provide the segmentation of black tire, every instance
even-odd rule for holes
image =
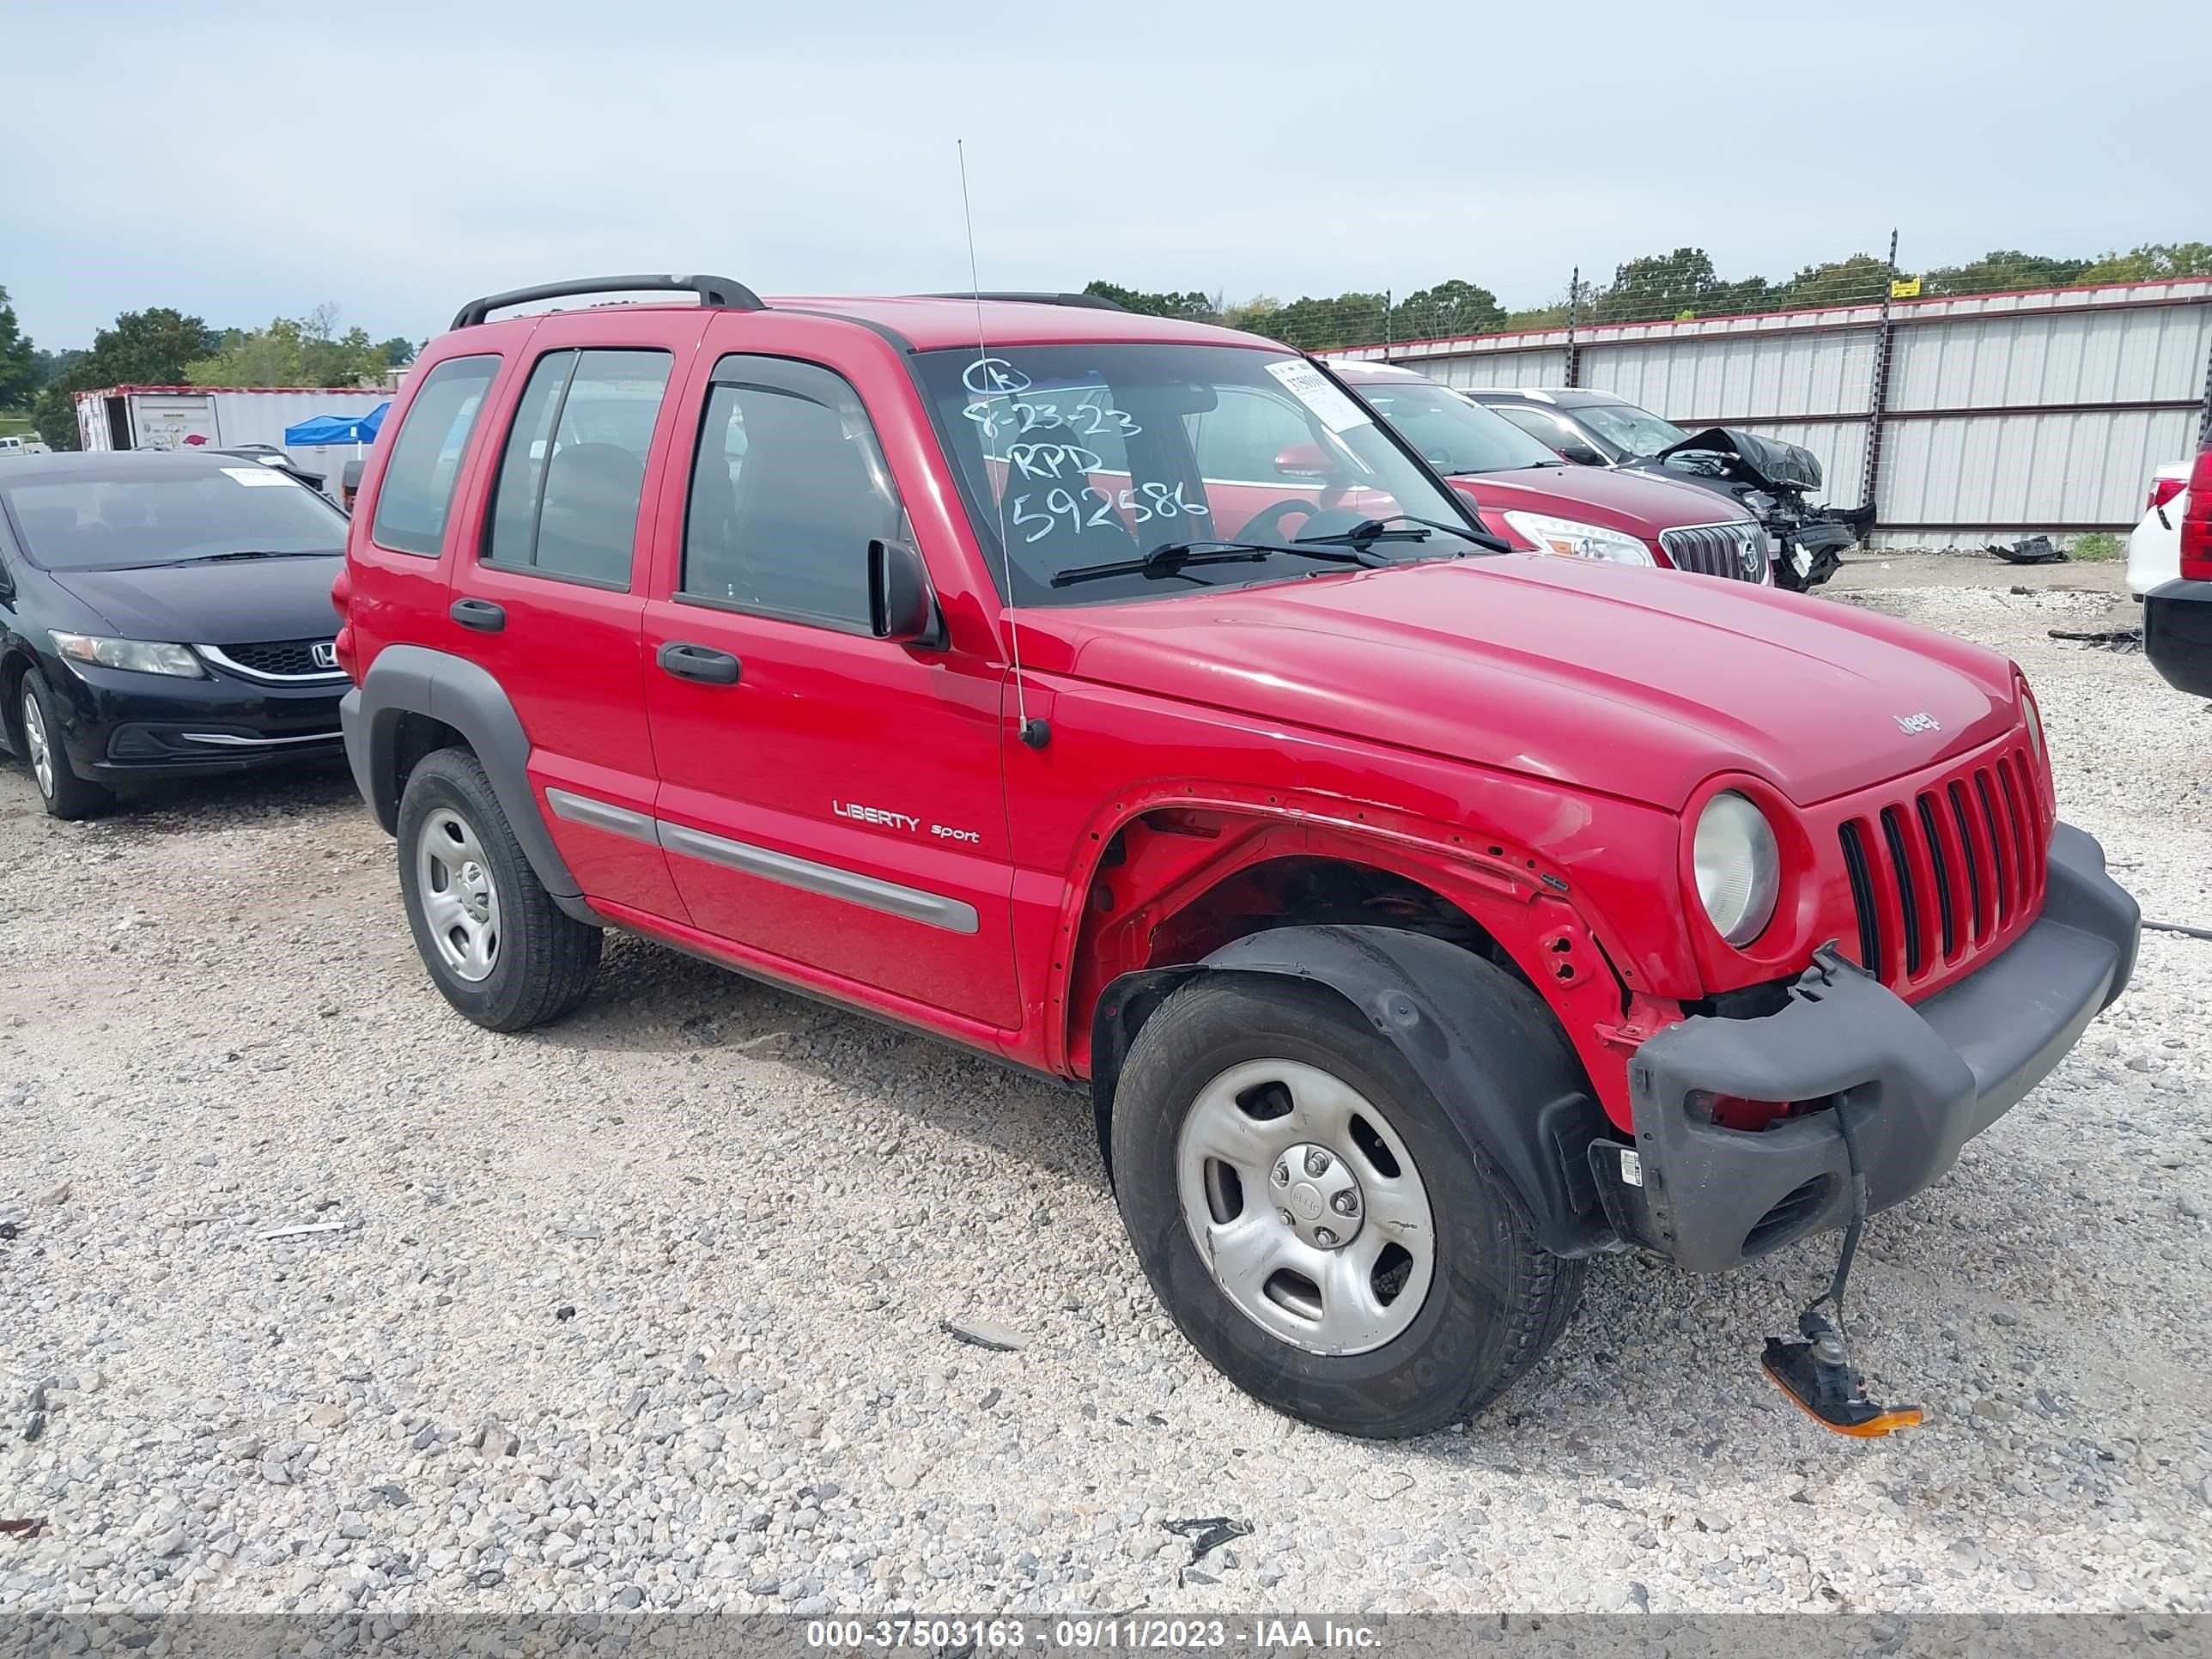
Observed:
[[[480,762],[466,749],[447,748],[427,756],[409,775],[399,805],[398,831],[400,879],[408,919],[420,955],[441,994],[462,1014],[484,1028],[510,1033],[551,1022],[573,1012],[588,996],[603,947],[601,930],[569,916],[555,904],[526,858]],[[477,837],[498,903],[498,942],[488,976],[471,981],[447,963],[427,917],[416,856],[428,825],[442,813],[456,815]]]
[[[40,672],[33,668],[24,674],[16,691],[16,707],[9,711],[19,741],[17,747],[31,772],[47,814],[59,820],[77,821],[105,812],[113,806],[116,796],[107,787],[81,777],[75,770],[62,735],[66,710]],[[25,705],[33,703],[45,735],[48,761],[41,778],[30,726],[33,710]]]
[[[1337,994],[1308,982],[1271,975],[1200,975],[1181,988],[1142,1028],[1117,1085],[1111,1137],[1116,1200],[1140,1261],[1158,1295],[1189,1340],[1237,1385],[1273,1408],[1334,1432],[1395,1439],[1434,1431],[1481,1410],[1534,1364],[1570,1319],[1578,1300],[1583,1264],[1543,1253],[1431,1093],[1399,1053]],[[1280,1337],[1243,1312],[1215,1281],[1186,1222],[1177,1181],[1177,1147],[1184,1117],[1206,1085],[1240,1062],[1272,1058],[1315,1066],[1350,1085],[1383,1113],[1412,1155],[1435,1217],[1436,1260],[1426,1297],[1409,1327],[1364,1353],[1316,1354]],[[1561,1046],[1539,1003],[1508,976],[1485,965],[1511,1016],[1486,1024],[1534,1037],[1529,1053],[1489,1055],[1498,1086],[1513,1091],[1516,1079],[1540,1087]],[[1528,1105],[1552,1097],[1531,1092]]]

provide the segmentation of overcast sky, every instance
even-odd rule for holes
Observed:
[[[985,287],[1078,287],[1091,279],[1246,295],[1414,289],[1460,276],[1523,307],[1561,295],[1572,265],[1602,277],[1622,258],[1686,244],[1706,247],[1724,275],[1785,276],[1803,264],[1881,247],[1894,224],[1907,265],[1954,263],[1998,246],[2066,254],[2212,236],[2212,158],[2203,127],[2212,8],[2198,0],[2021,0],[1883,7],[1426,3],[917,3],[885,0],[627,8],[543,0],[494,24],[465,0],[308,9],[107,4],[9,7],[0,33],[0,279],[39,344],[82,345],[119,310],[170,304],[221,325],[254,325],[330,301],[376,337],[435,333],[471,295],[572,275],[633,270],[712,270],[771,293],[907,291],[968,284],[954,139],[966,139]]]

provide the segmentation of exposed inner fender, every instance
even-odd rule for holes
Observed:
[[[1110,1181],[1112,1104],[1124,1061],[1145,1021],[1176,988],[1199,975],[1224,972],[1279,975],[1321,984],[1342,996],[1398,1048],[1458,1127],[1477,1163],[1504,1188],[1542,1249],[1559,1256],[1585,1256],[1616,1244],[1588,1169],[1591,1140],[1614,1136],[1568,1044],[1547,1015],[1508,1003],[1499,1021],[1498,984],[1534,1002],[1534,994],[1458,946],[1425,935],[1384,927],[1316,925],[1273,929],[1237,939],[1197,963],[1139,970],[1119,976],[1106,988],[1094,1011],[1091,1080],[1096,1128]],[[1508,1098],[1482,1056],[1504,1042],[1525,1057],[1531,1084],[1528,1105]]]

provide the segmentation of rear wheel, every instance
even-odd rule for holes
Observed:
[[[1455,1127],[1400,1054],[1333,993],[1303,981],[1259,975],[1194,979],[1143,1027],[1117,1087],[1112,1137],[1116,1196],[1146,1275],[1187,1337],[1235,1383],[1275,1408],[1333,1431],[1382,1438],[1424,1434],[1480,1409],[1532,1366],[1572,1314],[1582,1267],[1540,1251],[1504,1194],[1478,1168]],[[1499,975],[1503,992],[1527,994]]]
[[[489,1029],[511,1032],[557,1019],[578,1006],[590,991],[601,951],[601,931],[567,915],[556,905],[526,860],[479,761],[465,749],[445,749],[427,757],[408,777],[398,817],[400,879],[410,925],[423,961],[445,998],[468,1018]]]
[[[48,814],[60,820],[77,820],[100,813],[113,805],[114,795],[104,787],[80,777],[75,771],[62,738],[64,709],[41,673],[34,669],[25,675],[19,686],[17,715],[22,738],[21,749]]]

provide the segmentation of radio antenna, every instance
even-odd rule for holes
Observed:
[[[1006,523],[1005,496],[1012,482],[1010,448],[1009,471],[994,495],[1005,579],[1009,649],[1020,742],[1033,749],[1042,749],[1050,739],[1050,728],[1048,721],[1027,715],[1024,677],[1019,647],[1018,605],[1015,598],[1010,539]],[[964,140],[956,139],[973,295],[975,306],[980,376],[985,386],[996,387],[999,379],[990,364],[984,318],[984,305],[978,272],[969,185],[964,156]],[[987,401],[1002,394],[1011,398],[1014,393],[978,390],[977,394]],[[992,429],[988,422],[978,434],[980,440]],[[990,489],[986,447],[985,486]]]

